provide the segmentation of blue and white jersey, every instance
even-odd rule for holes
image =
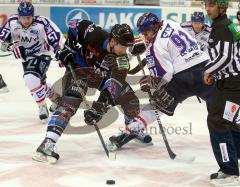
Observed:
[[[199,33],[195,33],[194,28],[193,30],[192,23],[190,22],[183,22],[185,23],[181,23],[182,28],[184,28],[192,37],[196,38],[197,41],[200,46],[201,50],[205,51],[206,53],[208,49],[208,41],[211,30],[211,27],[206,24],[203,25],[203,30]]]
[[[164,20],[162,26],[156,34],[152,42],[148,46],[146,53],[147,65],[150,71],[150,74],[155,77],[162,77],[168,81],[172,79],[173,75],[180,72],[190,68],[209,59],[208,55],[205,52],[201,51],[199,46],[195,38],[194,38],[181,27],[180,24],[170,20]]]
[[[22,26],[19,21],[19,16],[17,15],[13,15],[9,17],[9,18],[5,25],[4,25],[0,31],[0,42],[8,41],[11,42],[19,42],[19,45],[23,46],[26,50],[26,54],[29,55],[42,55],[42,54],[46,55],[50,55],[52,49],[55,49],[63,44],[65,40],[63,35],[60,30],[52,21],[45,17],[41,16],[34,16],[33,22],[28,29],[22,27]]]

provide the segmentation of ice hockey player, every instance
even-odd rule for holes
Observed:
[[[207,52],[208,42],[209,35],[211,30],[211,27],[204,23],[205,18],[203,12],[196,11],[192,14],[191,19],[191,21],[189,22],[185,22],[180,25],[190,34],[190,35],[196,39],[200,47],[200,49]]]
[[[126,48],[133,46],[134,38],[131,28],[126,24],[117,24],[113,26],[110,33],[97,26],[93,22],[86,20],[71,20],[69,24],[68,38],[63,49],[57,52],[56,57],[58,59],[64,64],[68,71],[69,65],[75,68],[76,75],[82,79],[78,81],[81,86],[80,90],[71,75],[67,78],[69,82],[67,83],[68,87],[65,88],[63,97],[61,100],[60,105],[52,115],[48,125],[46,136],[41,145],[37,148],[37,152],[33,159],[37,161],[52,163],[56,163],[59,158],[59,154],[55,150],[57,142],[67,125],[72,116],[74,115],[83,99],[82,95],[85,95],[88,87],[96,88],[100,91],[100,95],[97,101],[94,101],[91,108],[84,111],[84,116],[86,124],[91,125],[98,122],[107,111],[110,106],[120,105],[123,111],[125,117],[126,131],[125,135],[132,138],[127,140],[129,141],[135,138],[139,138],[143,141],[151,139],[149,135],[143,133],[145,127],[143,122],[136,128],[129,124],[133,121],[137,121],[142,120],[137,118],[137,114],[139,113],[139,101],[131,87],[125,80],[129,67],[129,62],[126,53]]]
[[[9,91],[6,84],[3,79],[1,73],[0,75],[0,93],[4,93],[9,92]],[[3,50],[2,51],[2,46],[1,45],[0,51],[6,52]],[[3,27],[0,27],[0,31],[1,29]]]
[[[239,120],[237,123],[236,119],[239,119],[240,97],[240,53],[239,55],[240,38],[239,31],[235,23],[228,19],[226,12],[228,7],[228,0],[205,0],[205,8],[209,17],[212,21],[212,30],[209,39],[209,54],[211,61],[206,65],[205,69],[206,69],[204,77],[206,84],[211,85],[215,80],[217,89],[213,94],[212,101],[208,108],[208,125],[213,152],[219,166],[219,171],[210,175],[211,183],[217,186],[240,186],[238,159],[240,155],[240,131]]]
[[[197,41],[189,34],[177,23],[170,20],[164,20],[160,21],[157,16],[151,13],[144,13],[138,20],[137,24],[138,30],[148,45],[146,56],[147,65],[150,75],[144,76],[140,81],[141,90],[145,92],[152,90],[153,92],[150,98],[151,102],[150,106],[146,105],[140,113],[139,115],[143,121],[149,124],[155,121],[156,117],[152,106],[161,111],[159,115],[163,113],[172,116],[177,105],[189,97],[195,95],[210,103],[211,98],[211,94],[214,89],[214,86],[208,86],[203,82],[204,66],[209,60],[209,57],[205,52],[201,51]],[[112,149],[113,151],[120,147],[115,139],[110,140],[112,143]],[[136,124],[137,122],[132,122]]]
[[[53,90],[50,85],[46,83],[46,73],[50,64],[50,56],[53,50],[57,50],[59,47],[60,41],[65,39],[64,38],[59,29],[51,20],[45,17],[39,16],[34,16],[34,6],[29,2],[21,2],[17,8],[18,14],[10,16],[6,23],[0,31],[0,43],[9,42],[9,50],[13,50],[12,51],[17,59],[21,59],[24,72],[24,78],[25,84],[30,91],[39,108],[39,119],[45,121],[48,117],[48,111],[45,99],[47,97],[54,100],[55,95]]]

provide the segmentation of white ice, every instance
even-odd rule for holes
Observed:
[[[34,162],[31,158],[34,154],[37,147],[45,137],[46,129],[46,124],[42,124],[38,119],[37,113],[38,109],[24,83],[22,76],[23,73],[21,63],[11,56],[0,58],[0,71],[11,92],[0,95],[0,187],[102,187],[106,186],[106,180],[111,179],[116,181],[115,187],[201,187],[210,186],[209,179],[209,174],[218,170],[218,168],[211,149],[206,121],[207,114],[204,101],[200,105],[195,97],[191,98],[179,105],[174,116],[170,117],[164,116],[162,119],[164,126],[168,127],[168,140],[173,150],[176,154],[196,156],[196,160],[190,164],[173,161],[168,156],[160,133],[152,134],[154,146],[144,147],[134,142],[133,141],[117,152],[117,161],[111,161],[106,157],[97,135],[95,131],[89,134],[71,135],[63,134],[57,145],[61,158],[56,165],[50,165]],[[121,116],[111,125],[101,130],[105,141],[110,136],[117,133],[119,127],[123,126],[123,116]],[[52,83],[63,75],[64,69],[59,68],[56,62],[53,61],[48,73],[48,82]],[[81,108],[71,122],[72,126],[85,126],[83,119],[83,111]],[[188,130],[186,135],[172,134],[172,128],[179,129],[184,127]],[[151,127],[159,128],[155,122]],[[147,102],[147,99],[140,101]],[[109,114],[105,118],[111,117]]]

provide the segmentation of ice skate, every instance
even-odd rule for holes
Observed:
[[[152,141],[152,137],[146,132],[145,133],[144,129],[142,129],[136,132],[136,138],[134,139],[136,143],[138,143],[140,145],[147,146],[151,146],[153,145]]]
[[[45,138],[43,142],[41,144],[37,149],[36,154],[31,158],[36,161],[41,162],[52,164],[55,164],[59,158],[59,154],[57,153],[55,143],[52,139],[48,138]]]
[[[221,171],[216,172],[218,173],[211,174],[211,176],[210,177],[212,186],[218,187],[231,186],[240,186],[240,183],[239,176],[234,175],[230,175],[226,174]]]
[[[125,144],[132,140],[136,138],[136,135],[135,134],[131,134],[130,132],[130,134],[125,131],[122,131],[120,135],[114,135],[109,138],[109,142],[110,141],[107,145],[108,150],[112,152],[113,151],[115,151],[121,147]]]

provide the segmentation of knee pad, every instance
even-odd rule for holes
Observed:
[[[25,85],[29,88],[27,89],[32,90],[40,86],[41,84],[41,82],[40,78],[32,74],[28,74],[24,75],[24,77]]]
[[[80,105],[82,101],[82,98],[75,97],[71,96],[63,96],[61,99],[60,103],[58,104],[60,105],[59,109],[56,109],[59,111],[63,113],[65,113],[71,118],[76,112]]]
[[[64,95],[70,96],[73,97],[82,98],[82,95],[85,95],[87,91],[86,82],[79,80],[78,81],[78,85],[77,83],[73,83],[70,87],[69,86]],[[80,85],[80,89],[79,87]]]
[[[69,97],[65,97],[67,96],[63,97],[60,103],[60,105],[55,111],[51,117],[48,124],[48,130],[51,131],[59,131],[54,133],[61,135],[62,131],[63,132],[71,118],[76,112],[79,106],[80,106],[81,100],[78,98]],[[56,127],[58,128],[53,128]],[[54,129],[56,130],[53,130]]]

